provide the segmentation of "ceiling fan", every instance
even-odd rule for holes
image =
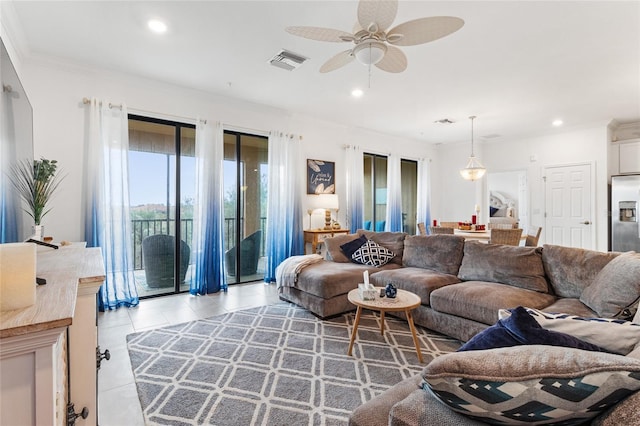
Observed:
[[[407,59],[404,53],[397,46],[410,46],[430,42],[446,36],[460,29],[465,24],[461,18],[446,16],[428,17],[412,20],[389,29],[397,14],[398,0],[360,0],[358,6],[357,22],[352,33],[328,28],[299,26],[286,27],[286,31],[294,35],[318,41],[354,43],[354,47],[339,53],[331,58],[321,66],[320,72],[325,73],[338,69],[348,64],[357,58],[359,62],[369,66],[374,65],[384,71],[395,73],[403,72],[407,67]]]

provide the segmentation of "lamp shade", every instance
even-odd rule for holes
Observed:
[[[334,194],[320,194],[311,197],[314,209],[337,210],[339,207],[338,196]]]

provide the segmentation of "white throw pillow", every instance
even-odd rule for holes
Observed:
[[[587,318],[561,313],[549,313],[531,308],[526,308],[528,313],[545,329],[568,334],[590,343],[597,345],[609,351],[624,355],[630,353],[640,342],[640,325],[629,321],[606,318]],[[500,319],[506,318],[511,315],[510,310],[500,309],[498,315]]]

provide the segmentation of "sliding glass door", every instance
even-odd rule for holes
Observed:
[[[379,155],[364,153],[364,222],[363,229],[379,232],[384,231],[386,220],[387,194],[387,157]]]
[[[236,132],[224,131],[224,235],[225,265],[228,285],[264,279],[264,267],[263,269],[266,229],[267,188],[268,166],[268,139],[265,137]]]
[[[134,274],[139,295],[143,297],[187,291],[195,273],[191,264],[191,249],[193,245],[193,222],[195,190],[195,126],[170,121],[129,115],[129,140],[130,212],[132,227]]]

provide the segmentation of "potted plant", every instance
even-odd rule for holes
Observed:
[[[24,211],[32,217],[34,221],[34,236],[42,238],[42,231],[41,220],[50,210],[47,205],[63,178],[57,173],[57,160],[40,159],[31,161],[27,159],[17,163],[11,170],[10,180],[20,195],[27,205]]]

